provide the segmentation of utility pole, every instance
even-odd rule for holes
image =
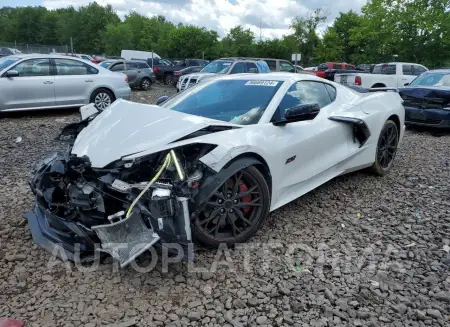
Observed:
[[[71,36],[70,39],[70,43],[71,49],[71,53],[73,56],[73,40]]]
[[[260,43],[262,40],[262,27],[261,29],[262,21],[262,16],[260,16],[260,24],[259,28],[260,34]]]

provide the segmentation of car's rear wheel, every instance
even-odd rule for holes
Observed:
[[[147,78],[143,78],[141,81],[140,86],[141,89],[146,91],[151,89],[152,84],[151,80]]]
[[[222,243],[229,245],[245,242],[258,231],[269,212],[270,200],[269,188],[264,177],[258,169],[253,166],[242,169],[228,178],[207,201],[204,209],[196,217],[193,223],[193,230],[196,240],[207,246],[217,247]]]
[[[392,167],[393,163],[397,150],[399,138],[399,134],[397,126],[392,120],[387,120],[384,125],[381,131],[377,145],[375,161],[371,169],[376,175],[382,176],[386,174]]]
[[[169,85],[173,84],[173,75],[169,74],[166,74],[164,77],[164,84]]]
[[[113,103],[115,99],[113,94],[108,90],[104,89],[97,89],[92,95],[90,101],[92,103],[94,103],[95,107],[100,110],[103,110],[107,108]]]

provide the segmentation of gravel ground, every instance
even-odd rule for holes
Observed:
[[[450,326],[450,320],[450,166],[450,133],[437,138],[428,132],[407,131],[404,144],[389,175],[379,178],[360,172],[340,177],[272,213],[260,232],[251,240],[255,248],[250,250],[197,251],[195,266],[190,268],[183,264],[171,264],[167,273],[159,263],[151,272],[140,273],[131,268],[116,271],[110,262],[90,273],[56,260],[34,244],[22,216],[31,206],[33,198],[27,184],[27,174],[34,160],[56,146],[54,139],[59,129],[68,122],[78,118],[77,111],[53,112],[10,115],[0,120],[0,220],[0,317],[13,317],[25,321],[28,326],[234,326],[396,326]],[[134,101],[154,103],[159,96],[172,93],[175,89],[158,86],[148,92],[134,92]],[[201,267],[216,268],[216,272],[197,272]],[[216,256],[223,262],[211,266]],[[141,266],[150,258],[139,259]]]

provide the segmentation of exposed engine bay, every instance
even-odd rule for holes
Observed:
[[[120,262],[123,268],[159,240],[170,243],[178,243],[187,248],[192,239],[190,227],[190,216],[195,211],[194,200],[198,192],[203,176],[212,173],[198,160],[215,146],[195,143],[183,147],[149,155],[130,162],[119,160],[101,169],[93,168],[88,157],[78,157],[67,152],[53,154],[38,165],[30,182],[31,187],[36,196],[36,208],[44,212],[48,221],[55,221],[54,226],[62,225],[55,220],[66,222],[65,227],[69,226],[65,232],[73,235],[73,239],[82,242],[82,249],[100,250],[108,253]]]

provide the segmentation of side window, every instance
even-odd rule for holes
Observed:
[[[342,65],[340,64],[333,64],[333,69],[342,69]]]
[[[346,65],[345,68],[347,70],[353,70],[356,68],[350,65]]]
[[[412,65],[408,65],[404,64],[403,63],[402,68],[403,75],[414,75],[412,71]]]
[[[418,65],[412,65],[413,69],[413,75],[416,75],[417,76],[426,71],[427,70],[423,67]]]
[[[336,89],[332,86],[328,84],[325,84],[325,86],[328,92],[332,102],[333,101],[336,99]]]
[[[318,71],[324,71],[328,69],[328,65],[327,63],[324,63],[320,64],[317,68]]]
[[[246,65],[246,69],[247,73],[258,73],[258,70],[255,64],[250,62],[247,62]]]
[[[280,71],[293,72],[295,72],[295,69],[293,65],[286,61],[280,61]]]
[[[148,64],[144,63],[137,63],[138,67],[142,69],[149,68],[150,68]]]
[[[279,107],[279,116],[284,117],[286,110],[301,104],[312,104],[316,103],[322,108],[326,106],[332,102],[329,92],[326,87],[326,84],[319,82],[305,81],[301,81],[292,85],[287,92],[280,103]]]
[[[34,76],[50,76],[50,59],[31,59],[22,62],[11,69],[18,71],[19,77]]]
[[[131,62],[126,64],[127,66],[127,70],[137,70],[139,68],[137,63]]]
[[[124,71],[125,69],[124,64],[122,63],[118,63],[114,65],[109,69],[112,71]]]
[[[81,75],[94,74],[98,73],[98,70],[82,62],[74,60],[68,59],[55,59],[56,70],[56,74],[59,75]]]
[[[231,73],[229,74],[234,74],[245,73],[245,63],[241,62],[237,62],[239,63],[236,63],[234,67],[233,66]]]
[[[272,71],[276,71],[276,61],[274,60],[264,60],[267,64],[268,65],[270,70]]]

